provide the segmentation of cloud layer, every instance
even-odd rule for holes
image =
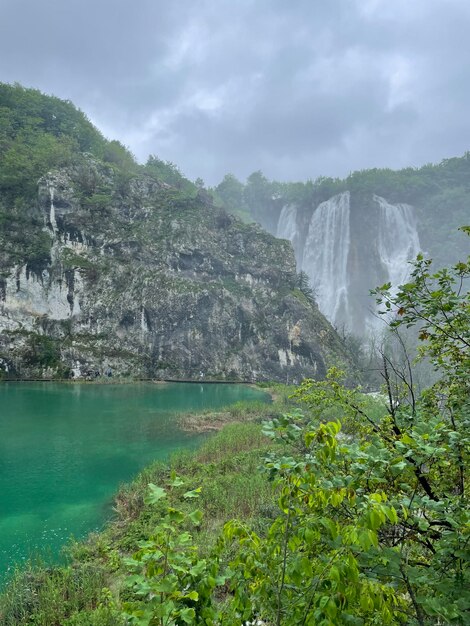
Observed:
[[[174,162],[191,178],[202,177],[209,184],[216,184],[229,171],[242,179],[259,168],[271,179],[298,180],[324,175],[343,176],[355,169],[417,165],[462,153],[470,148],[470,88],[468,60],[470,56],[470,3],[466,0],[329,0],[296,0],[295,4],[279,0],[179,0],[173,3],[160,0],[93,0],[0,0],[0,81],[19,82],[74,101],[109,138],[118,138],[143,161],[151,153]]]

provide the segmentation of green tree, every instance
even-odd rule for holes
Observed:
[[[244,185],[232,174],[228,173],[224,177],[222,181],[214,188],[217,195],[221,200],[225,208],[233,210],[242,210],[246,208],[246,205],[244,197]]]
[[[136,166],[135,160],[128,150],[117,141],[108,142],[80,110],[70,102],[46,95],[37,90],[24,88],[19,85],[9,85],[0,83],[0,200],[10,207],[21,201],[31,203],[35,196],[38,179],[53,168],[79,163],[83,152],[90,152],[95,158],[104,160],[123,170],[135,170]]]
[[[125,171],[130,172],[137,171],[136,162],[134,157],[129,150],[118,141],[112,140],[105,145],[103,149],[103,161],[110,163]]]
[[[466,624],[470,622],[470,521],[468,491],[468,468],[470,445],[469,357],[470,317],[469,294],[465,287],[470,274],[470,259],[449,269],[431,272],[431,263],[418,256],[410,282],[393,295],[388,284],[375,292],[386,313],[397,312],[391,327],[420,325],[421,356],[429,356],[442,375],[437,383],[417,398],[408,380],[401,386],[393,384],[393,365],[385,361],[384,376],[387,405],[382,414],[372,411],[369,403],[359,391],[345,388],[334,369],[323,382],[305,381],[295,394],[309,411],[289,414],[268,424],[265,432],[287,448],[267,459],[265,465],[280,489],[280,513],[265,538],[236,521],[226,525],[226,539],[239,541],[232,567],[233,614],[249,620],[255,615],[270,624],[312,624],[326,626],[345,624]],[[342,421],[326,421],[332,411],[342,411]]]
[[[304,295],[311,304],[313,304],[316,302],[314,289],[311,285],[310,280],[308,276],[305,271],[300,271],[297,275],[297,282],[298,288]]]
[[[195,185],[186,178],[183,175],[175,164],[169,161],[163,161],[154,155],[150,155],[148,158],[144,168],[146,172],[157,179],[166,183],[178,189],[185,191],[191,191],[195,189]]]

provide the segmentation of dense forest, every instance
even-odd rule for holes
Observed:
[[[253,172],[243,184],[233,174],[229,174],[212,190],[223,206],[268,226],[271,231],[275,229],[282,207],[287,204],[295,204],[301,207],[314,207],[335,195],[347,190],[359,197],[364,197],[376,194],[384,197],[392,203],[406,203],[414,206],[417,210],[420,235],[424,249],[440,264],[449,263],[449,255],[454,260],[466,251],[467,241],[457,229],[470,220],[470,152],[460,157],[446,159],[438,164],[428,164],[418,168],[408,168],[396,171],[389,169],[372,169],[354,172],[344,179],[322,177],[304,182],[281,182],[268,180],[261,171]]]

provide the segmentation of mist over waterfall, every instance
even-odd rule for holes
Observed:
[[[420,244],[413,209],[410,205],[404,204],[392,205],[380,196],[374,195],[373,200],[378,203],[380,212],[378,239],[378,251],[381,261],[387,269],[388,279],[396,293],[398,286],[405,282],[409,274],[409,261],[415,258],[420,250]]]
[[[375,333],[383,326],[375,314],[375,304],[369,293],[372,288],[389,281],[395,291],[406,281],[410,270],[409,262],[415,258],[420,249],[420,244],[414,210],[412,206],[405,204],[392,204],[379,195],[351,195],[348,190],[323,201],[314,209],[291,204],[284,205],[280,213],[275,236],[291,241],[297,258],[298,268],[307,274],[314,289],[319,308],[334,326],[364,336],[370,333]]]
[[[276,237],[289,240],[292,244],[296,255],[297,260],[299,263],[298,253],[299,255],[299,234],[297,226],[297,207],[293,204],[288,204],[282,208],[277,226]]]
[[[320,204],[313,213],[309,226],[302,259],[302,270],[306,272],[310,279],[321,311],[334,324],[347,323],[349,318],[348,267],[348,258],[350,246],[350,194],[348,191],[337,195]]]

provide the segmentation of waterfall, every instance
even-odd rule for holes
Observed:
[[[299,223],[305,223],[305,208],[292,204],[284,204],[277,224],[276,237],[291,241],[295,252],[299,270],[303,270],[309,277],[320,310],[335,327],[363,335],[382,329],[383,319],[379,320],[373,311],[374,305],[368,294],[380,281],[392,283],[392,293],[396,293],[399,285],[407,281],[411,261],[421,249],[413,207],[406,204],[391,204],[381,196],[373,195],[374,205],[355,206],[353,215],[350,211],[350,194],[347,190],[318,205],[311,216],[306,235],[302,236]],[[353,232],[355,239],[351,242],[351,223]],[[376,220],[375,205],[379,213]]]
[[[287,239],[292,242],[297,238],[297,227],[296,223],[297,211],[297,207],[291,203],[283,207],[281,211],[277,227],[276,237],[284,239]]]
[[[333,197],[319,205],[314,212],[310,222],[302,260],[301,269],[306,272],[312,283],[319,307],[322,312],[334,325],[348,324],[349,318],[347,261],[350,247],[350,192],[346,191]]]
[[[277,226],[276,237],[282,239],[287,239],[292,243],[296,256],[299,254],[299,236],[297,228],[297,207],[293,204],[288,204],[283,206],[280,215]]]
[[[55,215],[54,196],[54,188],[53,186],[49,186],[50,202],[50,208],[49,221],[51,225],[52,230],[54,233],[57,232],[57,224]]]
[[[397,292],[399,286],[407,280],[410,270],[408,262],[414,259],[420,250],[420,245],[413,208],[409,205],[405,204],[392,205],[380,196],[374,195],[373,199],[379,205],[380,215],[377,247],[379,256],[388,273],[388,280],[392,285],[393,294]]]
[[[144,333],[149,331],[149,327],[148,325],[146,309],[145,308],[143,304],[141,307],[141,329]]]

